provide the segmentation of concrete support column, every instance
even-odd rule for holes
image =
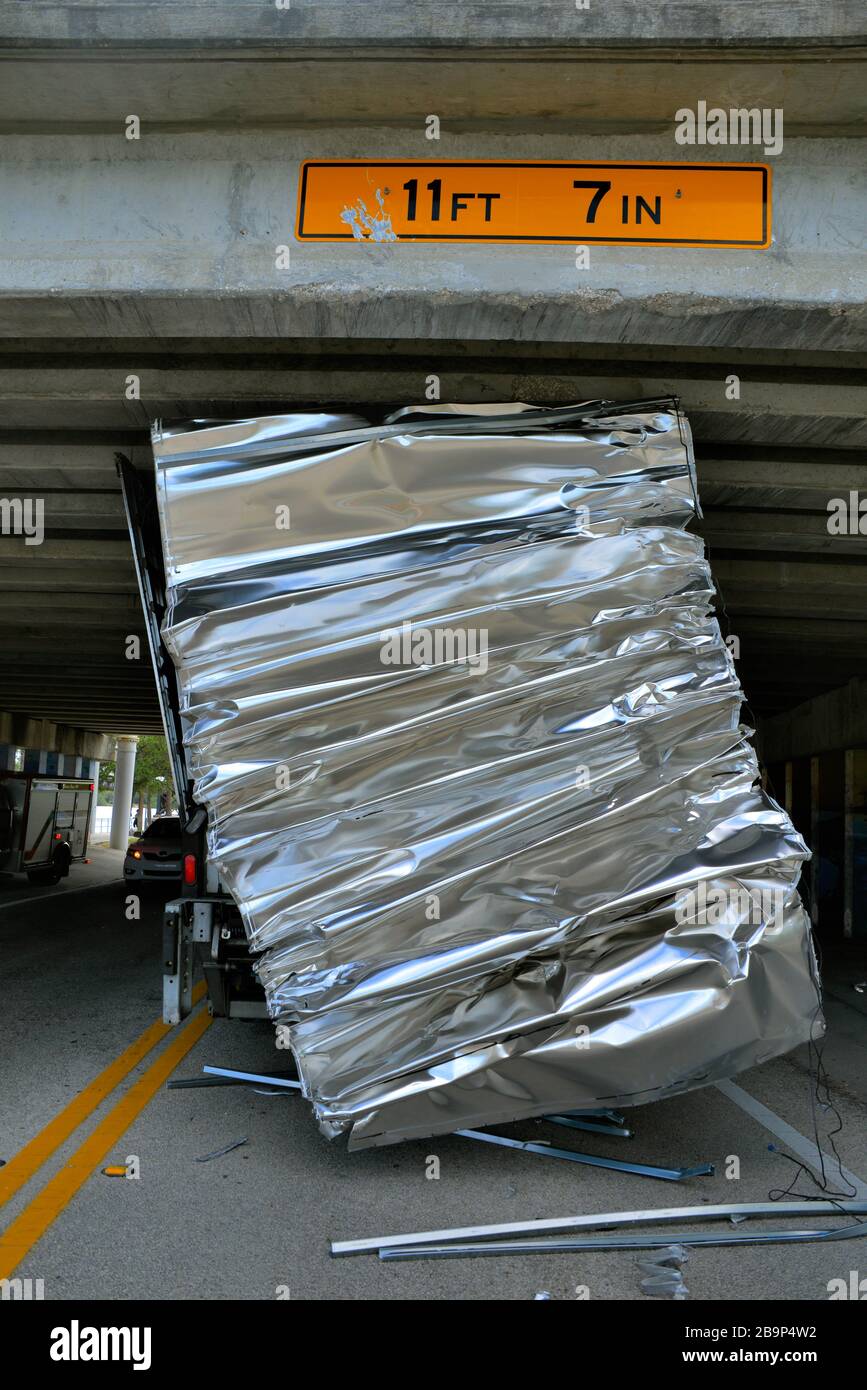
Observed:
[[[100,768],[100,761],[96,760],[90,760],[90,777],[93,783],[93,792],[91,806],[91,813],[88,834],[90,839],[96,834],[96,819],[98,803]]]
[[[110,846],[115,849],[126,849],[129,839],[130,816],[134,786],[134,774],[137,744],[137,736],[120,736],[117,743],[114,797],[110,835]]]

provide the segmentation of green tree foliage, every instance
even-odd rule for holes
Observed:
[[[170,807],[174,802],[174,792],[167,745],[164,737],[160,735],[142,735],[138,740],[133,793],[133,805],[152,806],[164,792],[168,795]],[[102,762],[100,772],[99,803],[109,805],[113,803],[115,783],[116,765],[114,761]]]
[[[143,735],[139,737],[135,764],[134,797],[149,803],[153,801],[163,792],[168,793],[170,800],[173,800],[172,777],[166,740],[163,735]]]

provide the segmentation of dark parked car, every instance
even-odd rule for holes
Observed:
[[[127,881],[158,880],[179,880],[182,872],[181,849],[181,824],[178,816],[166,815],[156,817],[138,839],[129,846],[124,863],[124,877]]]

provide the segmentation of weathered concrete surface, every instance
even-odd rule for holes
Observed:
[[[0,711],[0,743],[19,747],[34,748],[103,761],[112,758],[114,754],[114,740],[107,736],[95,733],[86,728],[78,728],[20,714]]]
[[[137,429],[138,446],[132,446],[125,431],[114,431],[109,444],[96,437],[76,443],[67,426],[53,438],[34,398],[30,435],[14,432],[0,410],[0,498],[28,498],[42,502],[45,534],[41,544],[27,545],[23,536],[0,534],[0,711],[0,742],[78,753],[97,759],[113,757],[113,744],[102,736],[108,732],[159,733],[162,727],[114,457],[119,448],[142,460],[149,454],[146,432]],[[139,639],[138,657],[128,643],[130,636]],[[31,381],[39,397],[38,372]],[[10,720],[15,732],[3,732]]]
[[[94,639],[78,611],[59,614],[56,623],[44,622],[44,613],[30,612],[29,623],[8,624],[6,611],[0,617],[3,630],[2,652],[5,669],[0,686],[0,697],[11,712],[0,717],[22,721],[16,728],[26,729],[68,721],[56,727],[73,729],[69,737],[63,735],[63,746],[57,747],[50,737],[41,739],[11,732],[4,740],[18,747],[37,747],[89,756],[101,761],[112,755],[100,744],[102,751],[93,752],[78,744],[84,734],[101,741],[100,729],[120,733],[131,727],[138,733],[162,733],[153,675],[148,669],[143,679],[127,679],[106,649],[106,638]]]
[[[135,143],[122,137],[6,136],[0,183],[2,333],[6,336],[97,336],[382,338],[659,343],[855,352],[867,346],[867,315],[863,300],[867,190],[860,141],[791,139],[774,166],[774,245],[763,253],[655,247],[592,247],[588,270],[577,270],[572,246],[301,245],[293,240],[298,161],[319,155],[430,157],[424,136],[371,128],[354,132],[154,135]],[[569,138],[555,133],[544,140],[545,157],[668,160],[679,150],[671,134]],[[533,135],[456,135],[440,157],[539,157],[539,139]],[[277,247],[290,246],[290,267],[276,269]],[[714,146],[712,154],[723,163],[732,151]]]
[[[97,49],[59,54],[4,49],[0,41],[0,131],[117,132],[128,114],[136,113],[148,133],[189,128],[264,127],[329,131],[337,127],[387,123],[420,139],[429,113],[441,118],[441,149],[458,133],[506,123],[543,138],[551,134],[608,134],[649,128],[669,135],[677,111],[704,97],[710,106],[784,109],[786,134],[861,135],[867,121],[863,52],[840,50],[830,69],[827,50],[791,50],[782,64],[778,53],[746,55],[739,48],[717,48],[694,57],[679,49],[675,63],[647,46],[633,51],[571,52],[401,50],[399,55],[376,50],[311,52],[292,48],[255,55],[206,51],[117,54]],[[438,149],[423,139],[425,158]]]
[[[823,694],[763,721],[761,728],[762,756],[766,762],[782,762],[792,758],[812,756],[845,748],[867,747],[867,679],[852,679],[846,685]],[[836,605],[836,597],[830,600]]]
[[[130,353],[89,342],[10,346],[23,366],[0,371],[0,409],[7,427],[0,437],[0,492],[43,497],[49,534],[41,546],[27,547],[17,537],[0,537],[0,630],[4,636],[0,704],[80,722],[102,719],[106,728],[159,729],[149,664],[125,659],[126,636],[141,630],[137,594],[109,437],[147,473],[151,466],[145,421],[154,415],[244,414],[257,409],[281,410],[294,401],[349,400],[368,406],[423,398],[425,373],[441,369],[444,396],[465,399],[584,399],[602,393],[621,399],[653,389],[679,390],[690,412],[695,434],[704,531],[732,630],[741,644],[739,670],[756,709],[777,710],[857,674],[867,678],[867,618],[864,611],[866,536],[828,532],[828,500],[867,490],[867,454],[853,445],[864,432],[858,373],[831,371],[823,354],[793,355],[785,368],[773,352],[738,353],[742,399],[724,400],[728,357],[705,353],[713,361],[663,364],[618,363],[615,348],[588,348],[589,361],[539,343],[488,351],[462,360],[451,343],[449,359],[438,357],[435,344],[386,342],[378,359],[371,343],[360,343],[357,366],[347,344],[323,358],[308,341],[297,354],[273,339],[251,351],[242,343],[221,341],[207,354],[202,345],[130,341]],[[131,368],[140,373],[141,400],[127,402],[122,387]],[[88,429],[97,415],[106,434]]]
[[[325,401],[382,405],[422,399],[429,374],[439,374],[442,399],[551,401],[678,392],[693,420],[710,556],[722,566],[743,679],[756,706],[775,711],[867,672],[867,626],[858,605],[867,537],[828,534],[827,498],[863,487],[867,438],[864,229],[867,225],[865,19],[860,5],[715,3],[605,4],[580,12],[568,3],[294,3],[288,11],[251,3],[7,5],[0,2],[0,244],[0,493],[44,496],[49,536],[22,561],[19,541],[0,536],[0,577],[10,581],[0,612],[8,707],[76,721],[98,677],[111,729],[150,727],[157,714],[147,671],[124,661],[120,648],[136,599],[112,461],[118,447],[147,467],[147,431],[152,417],[250,414]],[[773,165],[774,246],[761,252],[593,246],[588,270],[576,269],[574,246],[299,245],[293,235],[298,163],[316,157],[764,161],[761,148],[679,147],[674,140],[674,112],[697,103],[784,108],[785,146]],[[425,139],[425,116],[440,116],[441,140]],[[127,115],[140,116],[141,139],[125,139]],[[818,597],[827,588],[838,602],[824,614]],[[290,248],[289,268],[277,270],[278,247]],[[740,396],[725,393],[730,374],[740,376]]]
[[[558,0],[468,0],[463,4],[434,0],[293,0],[286,10],[259,0],[66,0],[34,6],[6,1],[0,5],[0,33],[7,44],[120,45],[192,44],[200,48],[228,41],[233,45],[354,47],[420,44],[432,47],[527,47],[611,45],[750,45],[771,41],[776,45],[844,45],[865,36],[864,11],[858,0],[828,0],[820,6],[809,0],[630,0],[615,4],[593,4],[585,11]]]
[[[216,408],[228,415],[276,412],[288,401],[336,400],[362,404],[422,399],[429,372],[439,375],[441,398],[468,401],[633,399],[679,394],[701,440],[773,446],[853,449],[867,445],[867,377],[853,370],[817,383],[807,367],[765,376],[761,367],[741,360],[739,398],[730,400],[725,391],[731,360],[682,377],[675,366],[662,370],[612,362],[602,371],[585,357],[546,363],[444,358],[430,342],[426,351],[355,360],[345,356],[297,357],[283,350],[271,359],[252,353],[247,361],[232,355],[179,359],[166,366],[153,353],[92,357],[94,365],[62,367],[36,357],[29,365],[8,367],[0,350],[0,408],[6,429],[148,427],[150,420],[197,416]],[[63,492],[45,497],[46,518],[53,515],[69,529],[123,526],[117,497],[81,483],[68,468]],[[737,495],[760,503],[779,475],[777,502],[789,506],[796,478],[805,497],[805,464],[790,480],[772,467],[751,472],[751,459],[729,474],[733,488],[720,494],[722,502]],[[844,460],[836,473],[815,474],[814,498],[860,474],[855,463],[848,471]],[[124,390],[131,373],[137,378],[138,398],[129,401]],[[70,360],[87,361],[83,343],[78,343]],[[44,486],[43,469],[26,475]],[[0,445],[0,480],[4,451]]]

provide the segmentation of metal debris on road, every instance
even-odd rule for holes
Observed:
[[[250,1141],[246,1137],[233,1142],[218,1150],[203,1156],[196,1157],[195,1162],[200,1163],[208,1162],[225,1155],[247,1144]]]
[[[473,1130],[457,1130],[456,1137],[463,1137],[545,1156],[636,1175],[670,1181],[681,1181],[688,1178],[714,1175],[715,1169],[711,1163],[689,1168],[667,1168],[627,1162],[556,1148],[547,1144],[522,1141]]]
[[[620,1125],[615,1125],[607,1123],[599,1123],[567,1115],[547,1115],[543,1117],[545,1122],[584,1131],[619,1137],[630,1138],[634,1137],[634,1131]]]
[[[526,1221],[470,1226],[331,1242],[331,1254],[335,1257],[374,1252],[386,1247],[394,1249],[459,1242],[593,1230],[600,1230],[694,1221],[757,1219],[770,1216],[787,1219],[812,1215],[844,1215],[867,1216],[867,1200],[808,1200],[801,1201],[705,1205],[576,1215],[559,1218],[545,1218]],[[672,1237],[663,1237],[663,1243],[669,1243]]]
[[[244,1085],[252,1084],[247,1078],[245,1074],[240,1073],[234,1074],[206,1075],[169,1080],[166,1084],[166,1089],[186,1089]],[[269,1083],[284,1085],[284,1078],[290,1078],[297,1079],[297,1074],[293,1071],[271,1073],[268,1078]]]
[[[272,1085],[289,1089],[301,1089],[301,1082],[295,1079],[290,1079],[283,1074],[272,1074],[268,1075],[249,1073],[205,1065],[202,1071],[208,1075],[232,1079],[236,1081],[249,1082],[261,1085]]]
[[[650,1259],[638,1261],[639,1269],[645,1277],[641,1279],[641,1288],[644,1293],[651,1297],[684,1301],[688,1296],[688,1290],[683,1279],[682,1268],[689,1260],[689,1251],[685,1246],[673,1244],[661,1249],[657,1255]]]
[[[800,1229],[785,1231],[731,1233],[719,1235],[686,1233],[668,1234],[658,1237],[637,1235],[588,1237],[561,1236],[548,1239],[499,1240],[407,1247],[384,1246],[379,1248],[379,1259],[386,1261],[416,1258],[457,1258],[512,1254],[585,1252],[599,1250],[664,1248],[673,1242],[692,1247],[815,1242],[824,1242],[863,1237],[867,1234],[867,1221],[837,1229]]]

